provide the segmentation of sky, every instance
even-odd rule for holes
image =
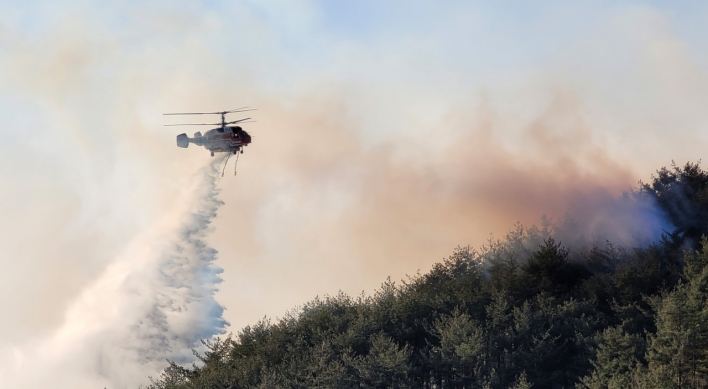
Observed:
[[[394,281],[425,270],[461,245],[478,247],[491,237],[501,237],[517,223],[534,224],[544,215],[558,220],[570,212],[581,216],[583,234],[592,235],[612,224],[615,231],[652,226],[645,236],[653,236],[664,226],[660,220],[637,224],[634,211],[616,212],[617,198],[663,166],[701,160],[708,145],[708,78],[707,5],[697,1],[597,2],[353,1],[10,1],[0,2],[0,281],[0,357],[10,368],[0,371],[0,381],[33,387],[17,378],[29,374],[26,361],[39,358],[48,372],[68,360],[90,361],[95,355],[65,346],[67,333],[78,334],[75,343],[105,347],[97,338],[130,339],[139,351],[153,344],[130,332],[131,324],[75,313],[99,305],[123,313],[116,301],[151,302],[165,308],[161,297],[176,293],[163,267],[174,263],[209,277],[183,276],[203,291],[182,317],[186,327],[167,326],[184,339],[180,351],[201,335],[233,332],[266,316],[275,318],[319,295],[372,293],[389,275]],[[257,121],[244,126],[254,139],[239,160],[237,177],[230,162],[222,179],[214,168],[221,161],[198,147],[176,148],[174,137],[182,129],[189,134],[202,128],[163,127],[180,119],[161,115],[168,112],[229,110],[245,105],[259,109],[248,114]],[[117,388],[144,383],[149,370],[133,370],[133,353],[103,370],[78,362],[72,375],[90,377],[73,385],[107,384]],[[212,252],[197,267],[174,260],[174,247],[200,247],[201,240]],[[81,338],[86,320],[111,322]],[[115,381],[120,370],[135,372],[135,381]],[[131,301],[131,284],[148,285]],[[189,219],[211,203],[207,219]],[[187,227],[201,231],[198,239],[179,233]],[[128,315],[138,322],[149,308]],[[87,305],[94,292],[104,297]],[[51,343],[52,353],[37,347]],[[109,283],[111,292],[96,292]]]

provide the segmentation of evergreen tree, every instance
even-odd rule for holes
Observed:
[[[530,296],[534,295],[541,292],[546,292],[558,297],[569,295],[573,288],[579,285],[584,280],[591,277],[591,273],[581,265],[576,263],[572,263],[567,260],[569,251],[562,247],[560,243],[556,243],[554,239],[549,237],[522,267],[523,273],[523,277],[521,282],[525,285]]]
[[[371,337],[371,347],[368,355],[358,359],[355,363],[361,377],[365,388],[408,388],[410,385],[408,374],[410,369],[409,360],[411,352],[407,345],[401,348],[390,338],[382,334],[376,334]]]
[[[706,342],[706,329],[702,312],[698,310],[686,287],[682,284],[677,290],[662,297],[657,303],[657,333],[649,336],[649,347],[647,355],[650,368],[658,372],[656,383],[672,382],[671,387],[681,388],[696,387],[695,383],[699,375],[706,373],[706,352],[708,352],[708,342]]]
[[[661,207],[668,219],[675,228],[670,235],[671,242],[678,248],[686,241],[694,247],[698,247],[701,236],[708,234],[708,173],[700,168],[700,162],[696,163],[687,162],[683,167],[673,164],[671,169],[663,168],[657,171],[657,175],[652,177],[651,183],[641,183],[640,191],[636,195],[650,197]]]
[[[528,382],[525,371],[524,373],[523,371],[516,382],[511,388],[512,389],[530,389],[532,386],[532,384]]]
[[[444,372],[441,380],[451,387],[463,387],[479,380],[479,367],[484,363],[483,356],[485,349],[485,335],[483,329],[472,320],[470,316],[455,309],[451,315],[447,315],[437,320],[434,325],[436,334],[439,338],[440,345],[433,348],[432,352],[439,355],[438,371]]]
[[[595,369],[590,376],[581,379],[582,385],[577,386],[578,388],[599,389],[619,389],[633,387],[633,373],[641,366],[645,347],[643,338],[638,335],[625,333],[621,326],[608,328],[598,336],[598,346],[595,358],[591,362]]]

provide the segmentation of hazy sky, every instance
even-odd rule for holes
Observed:
[[[177,193],[194,182],[193,175],[213,160],[200,148],[177,149],[174,138],[180,129],[161,126],[179,119],[161,116],[164,112],[227,110],[250,104],[257,122],[244,127],[253,135],[234,178],[231,163],[220,183],[222,205],[207,238],[219,253],[216,264],[224,269],[217,296],[234,331],[265,316],[275,316],[320,294],[372,292],[389,274],[394,280],[427,269],[459,245],[480,245],[492,233],[499,238],[517,222],[532,223],[544,214],[557,218],[574,209],[585,215],[606,215],[602,207],[662,166],[702,159],[708,146],[708,4],[697,1],[612,2],[334,1],[11,1],[0,2],[0,267],[0,355],[18,355],[26,343],[52,336],[67,323],[67,313],[145,231],[184,205]]]

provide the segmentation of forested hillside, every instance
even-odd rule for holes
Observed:
[[[237,336],[205,341],[210,351],[198,356],[202,362],[188,369],[173,364],[151,385],[151,389],[194,388],[641,388],[708,388],[708,222],[708,174],[696,163],[659,170],[649,183],[641,184],[629,197],[655,201],[673,227],[658,241],[645,247],[621,247],[608,241],[578,249],[564,245],[558,237],[563,226],[518,227],[502,241],[490,242],[476,251],[468,247],[457,248],[448,259],[433,266],[432,270],[396,284],[387,280],[373,296],[351,297],[343,294],[313,300],[277,322],[263,321],[238,332]]]

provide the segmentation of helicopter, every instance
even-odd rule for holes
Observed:
[[[243,153],[243,148],[251,143],[251,136],[239,126],[229,126],[227,125],[247,122],[252,118],[247,118],[234,121],[226,122],[225,116],[230,113],[238,113],[255,110],[247,107],[243,107],[229,111],[211,112],[183,113],[168,113],[162,115],[221,115],[221,123],[200,123],[178,124],[167,124],[164,126],[186,126],[197,125],[220,126],[209,130],[203,134],[198,131],[190,138],[185,132],[176,136],[177,147],[186,148],[192,143],[198,146],[202,146],[211,152],[212,157],[218,152],[225,152],[231,154]]]

